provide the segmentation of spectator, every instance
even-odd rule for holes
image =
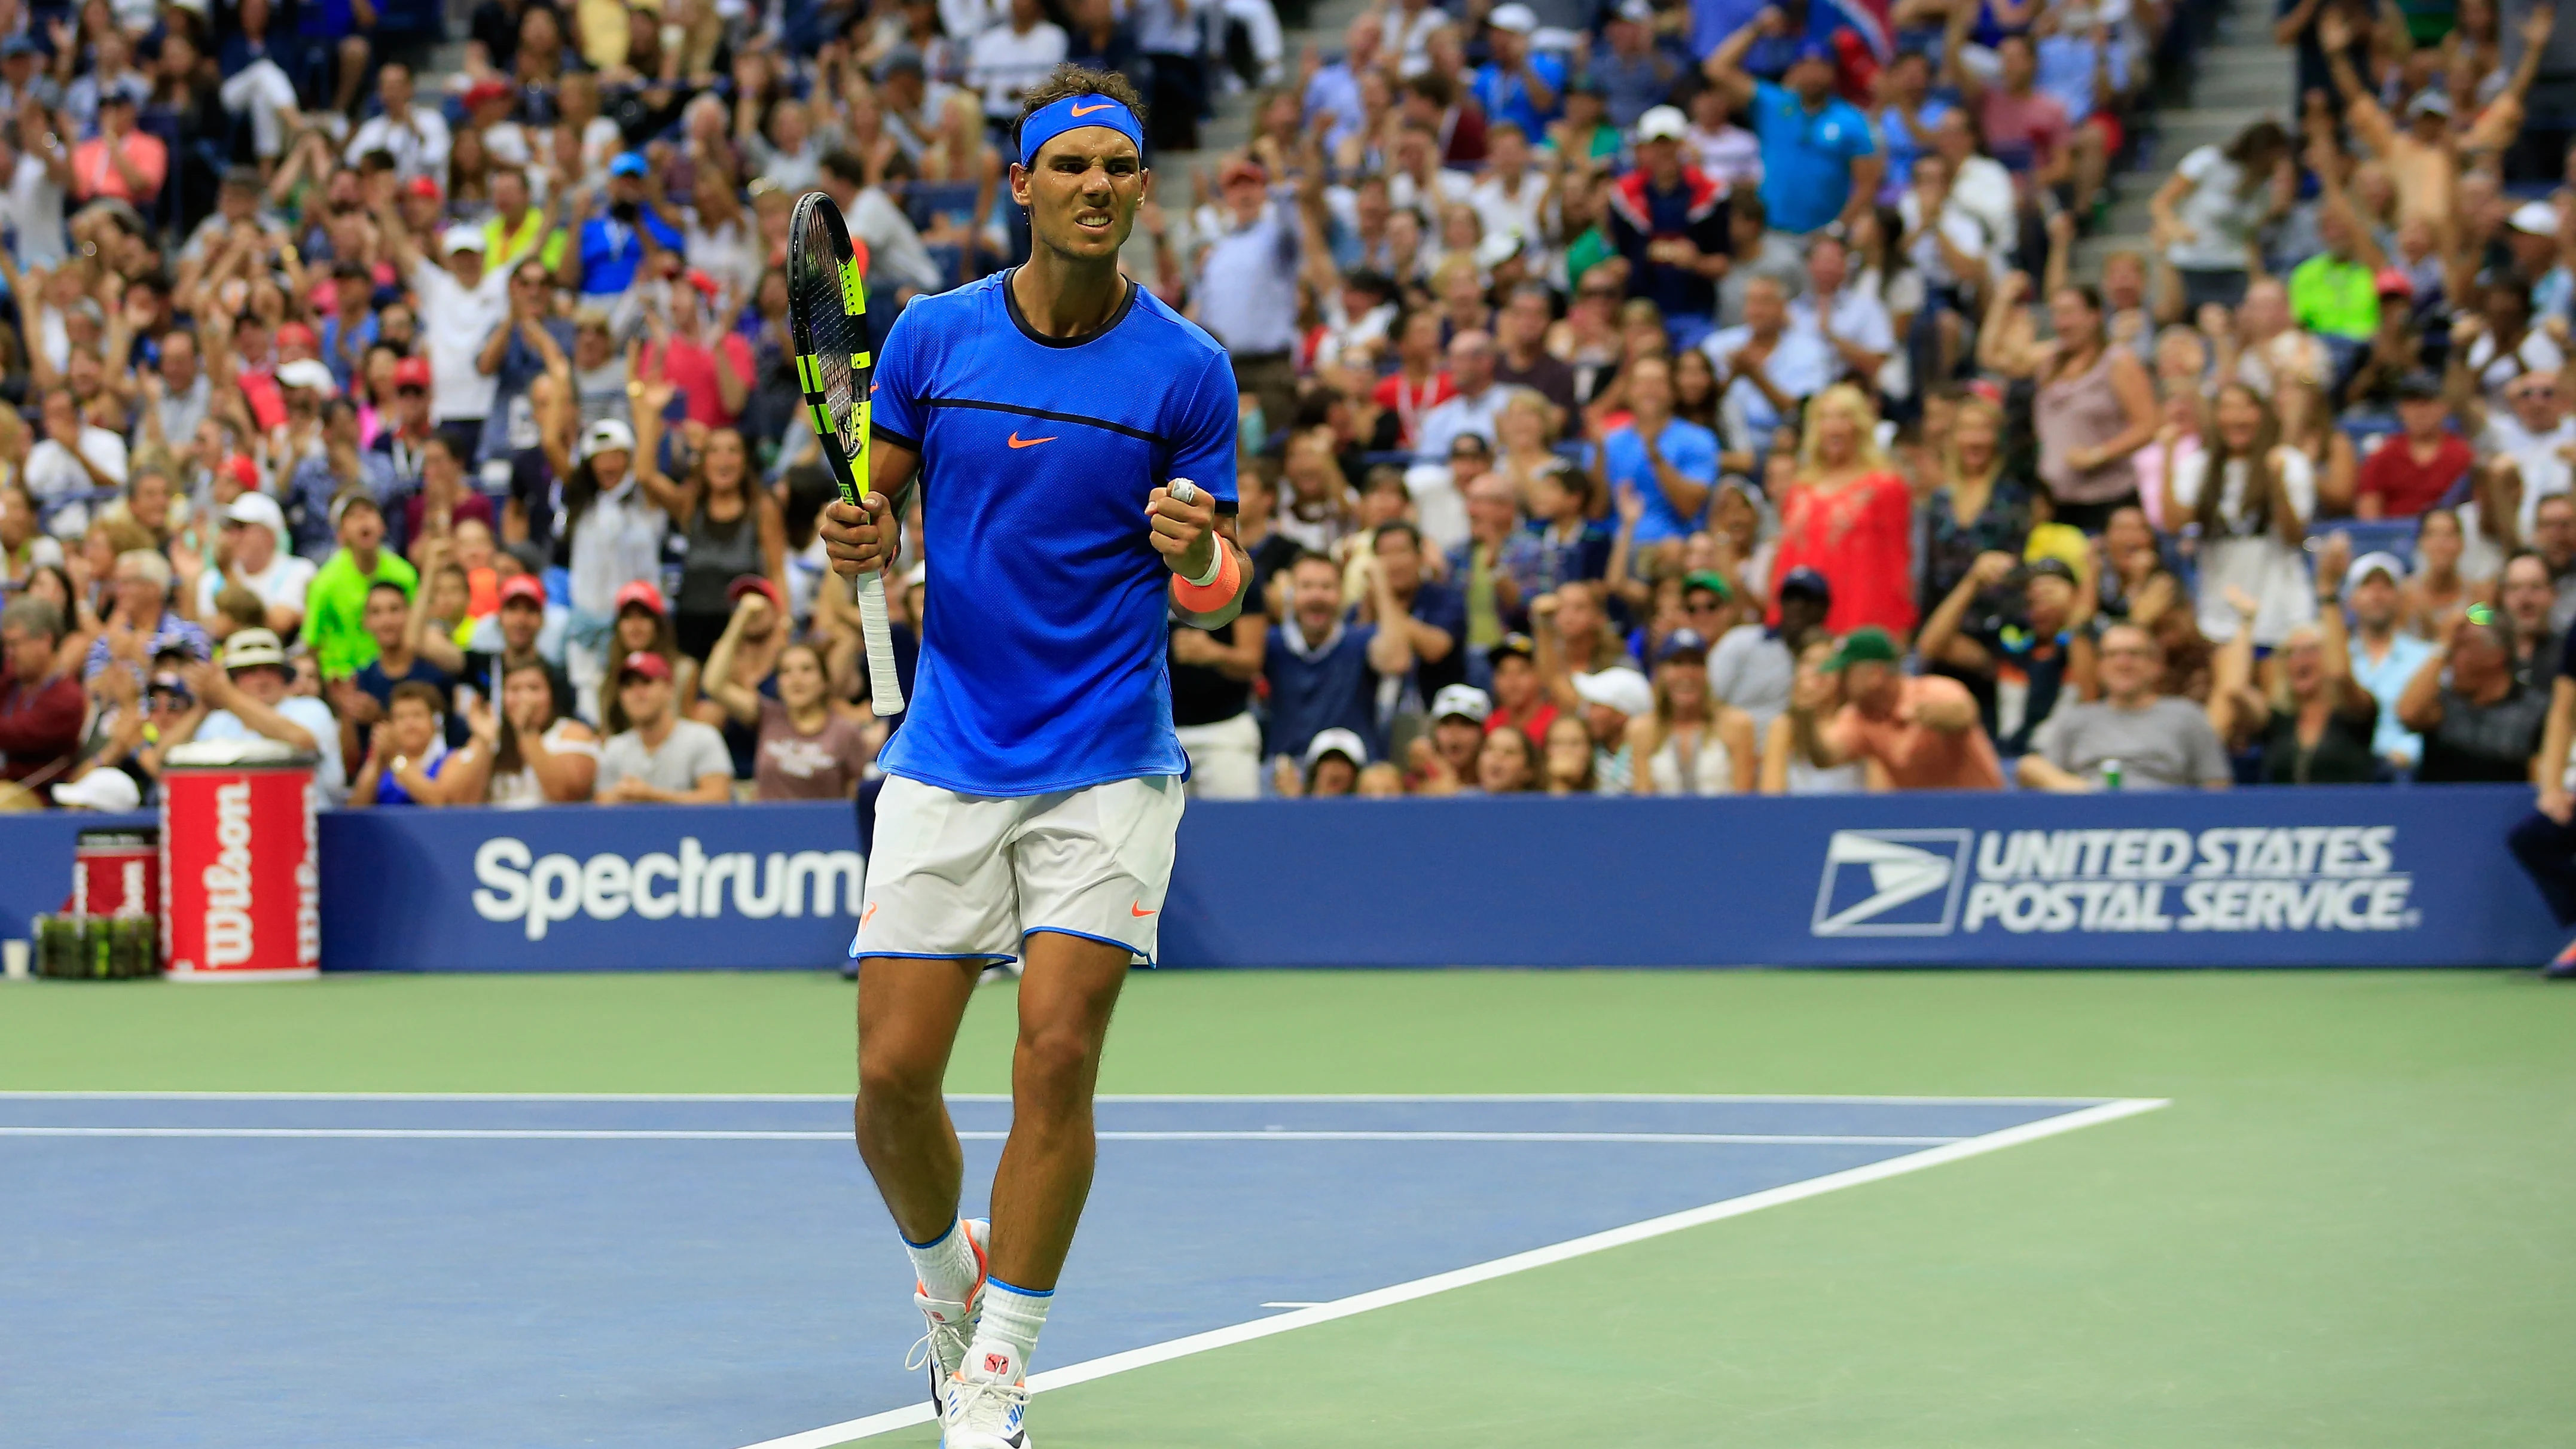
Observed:
[[[1833,356],[1836,371],[1844,376],[1875,380],[1895,350],[1895,333],[1888,309],[1872,287],[1846,287],[1850,277],[1850,251],[1841,237],[1826,231],[1809,239],[1805,251],[1806,291],[1789,303],[1790,326],[1818,338]],[[1876,226],[1876,214],[1872,211],[1856,230]]]
[[[1776,229],[1804,236],[1839,219],[1849,221],[1874,202],[1883,169],[1867,116],[1834,94],[1836,68],[1830,47],[1816,39],[1799,42],[1780,85],[1753,79],[1741,69],[1743,58],[1758,37],[1785,33],[1786,23],[1778,10],[1766,7],[1710,53],[1703,66],[1710,81],[1728,94],[1731,108],[1749,112],[1762,146],[1761,198]]]
[[[376,74],[381,112],[355,129],[343,154],[352,164],[373,153],[382,152],[393,159],[396,174],[404,179],[425,178],[444,187],[453,142],[446,120],[437,108],[417,103],[412,69],[399,63],[387,63]]]
[[[1541,766],[1539,788],[1550,796],[1580,795],[1587,796],[1600,793],[1595,761],[1595,751],[1589,727],[1584,720],[1571,715],[1553,716],[1546,728],[1538,733]]]
[[[2414,517],[2450,496],[2466,479],[2476,460],[2470,444],[2450,429],[2451,410],[2444,398],[2441,381],[2428,373],[2414,373],[2398,384],[2398,411],[2403,430],[2385,439],[2360,466],[2355,513],[2364,520]]]
[[[409,679],[392,688],[382,722],[371,733],[365,761],[350,790],[347,804],[352,808],[407,805],[435,806],[451,803],[450,794],[464,780],[447,780],[447,768],[461,752],[447,750],[442,732],[443,703],[436,686]]]
[[[553,693],[551,717],[559,719],[574,716],[576,696],[569,679],[560,666],[540,654],[539,641],[549,619],[544,586],[535,576],[521,573],[499,583],[496,613],[478,624],[464,652],[456,686],[458,709],[470,716],[477,701],[488,706],[501,698],[505,673],[525,666],[543,672]]]
[[[2034,377],[2039,389],[2033,408],[2033,427],[2039,439],[2038,475],[2055,502],[2059,520],[2096,532],[2111,512],[2138,500],[2133,454],[2155,438],[2159,424],[2152,383],[2134,352],[2108,344],[2101,295],[2089,286],[2062,286],[2050,296],[2048,307],[2054,343],[2016,345],[1999,314],[2022,287],[2009,275],[1997,292],[1997,313],[1991,313],[1980,350],[2000,372]]]
[[[1917,644],[1924,661],[1965,682],[1978,697],[1983,725],[2003,755],[2020,755],[2035,747],[2036,735],[2060,708],[2095,695],[2098,658],[2095,642],[2077,608],[2082,592],[2075,573],[2062,560],[2046,557],[2025,567],[2011,554],[1992,552],[1982,555],[1925,624]],[[2018,577],[2022,584],[2021,608],[2013,615],[1976,609],[1981,596],[2005,587]]]
[[[572,461],[558,433],[549,439],[548,462],[562,480],[562,553],[570,562],[566,666],[586,715],[617,726],[601,711],[607,661],[632,651],[609,640],[630,602],[629,586],[641,584],[650,592],[651,612],[658,617],[665,612],[658,590],[645,581],[658,574],[663,542],[683,497],[651,463],[661,431],[659,410],[672,396],[667,384],[644,384],[635,431],[611,419],[592,423],[581,433],[579,462]]]
[[[1594,744],[1594,772],[1599,794],[1630,794],[1637,790],[1637,760],[1632,722],[1652,717],[1657,707],[1656,690],[1636,670],[1623,666],[1571,675],[1570,684]]]
[[[1344,729],[1366,750],[1371,739],[1384,740],[1384,723],[1378,705],[1380,681],[1410,676],[1415,663],[1408,632],[1344,620],[1340,571],[1327,556],[1312,552],[1298,556],[1287,573],[1287,619],[1272,628],[1262,657],[1270,704],[1269,732],[1265,747],[1274,758],[1303,759],[1319,731]],[[1386,572],[1373,564],[1366,570],[1377,617],[1389,619],[1410,617],[1393,596]]]
[[[2544,687],[2554,675],[2562,641],[2549,623],[2554,598],[2546,563],[2536,554],[2518,551],[2506,560],[2497,586],[2497,608],[2513,629],[2517,650],[2512,664],[2518,681],[2527,687]]]
[[[308,590],[317,573],[316,565],[286,550],[286,519],[276,502],[264,493],[243,493],[223,508],[221,540],[216,548],[216,570],[200,570],[194,590],[194,616],[204,618],[214,613],[216,595],[225,587],[245,587],[260,599],[264,625],[282,638],[295,636],[304,617]]]
[[[1516,391],[1495,383],[1493,340],[1484,332],[1466,329],[1453,337],[1447,351],[1453,393],[1423,416],[1415,451],[1419,458],[1445,460],[1459,435],[1472,433],[1490,445],[1499,438],[1497,419]]]
[[[453,676],[420,653],[414,599],[401,583],[384,579],[368,586],[361,619],[376,656],[347,678],[325,678],[325,690],[342,722],[344,758],[359,758],[370,753],[369,734],[389,709],[394,692],[404,684],[421,683],[436,694],[432,714],[445,718]]]
[[[869,757],[859,720],[831,706],[827,696],[827,671],[821,652],[808,643],[787,644],[777,655],[773,697],[742,683],[730,667],[748,618],[773,608],[765,594],[750,589],[741,596],[734,619],[708,662],[714,696],[732,722],[756,729],[753,799],[762,801],[854,799]]]
[[[1766,795],[1805,795],[1854,793],[1877,787],[1870,780],[1871,761],[1856,759],[1830,769],[1820,769],[1795,744],[1795,722],[1787,716],[1785,695],[1780,713],[1765,726],[1761,748],[1760,792]],[[1796,658],[1793,687],[1810,695],[1818,717],[1831,717],[1842,707],[1842,675],[1827,668],[1839,647],[1834,639],[1817,628]]]
[[[1506,387],[1529,390],[1545,400],[1561,418],[1574,416],[1578,403],[1573,369],[1546,351],[1545,342],[1551,318],[1551,291],[1543,284],[1532,282],[1512,288],[1509,302],[1496,316],[1496,355],[1493,365],[1493,377]]]
[[[220,667],[208,662],[191,663],[178,671],[197,703],[194,711],[161,731],[161,752],[192,739],[211,742],[265,738],[317,756],[316,778],[324,803],[337,804],[347,790],[339,726],[322,699],[290,692],[294,672],[275,634],[264,629],[244,629],[227,639]]]
[[[2016,768],[2022,786],[2059,793],[2081,793],[2105,789],[2226,789],[2233,783],[2227,754],[2205,710],[2189,701],[2157,693],[2164,660],[2151,632],[2135,624],[2118,624],[2105,631],[2100,648],[2101,700],[2068,702],[2041,722]],[[2304,707],[2292,728],[2294,739],[2310,735]],[[2305,664],[2294,664],[2290,672],[2315,672],[2317,650],[2312,646]],[[2367,724],[2357,738],[2367,763]]]
[[[1785,289],[1773,276],[1757,275],[1745,285],[1741,323],[1712,333],[1702,345],[1722,380],[1721,416],[1732,452],[1750,457],[1773,432],[1796,417],[1799,400],[1820,392],[1836,378],[1834,355],[1819,334],[1790,329]]]
[[[127,203],[139,209],[149,207],[157,198],[168,175],[170,156],[163,140],[137,128],[138,105],[132,91],[118,88],[100,98],[98,135],[73,147],[71,161],[74,194],[85,203],[106,199]]]
[[[1298,759],[1283,754],[1277,762],[1273,783],[1278,794],[1288,797],[1327,798],[1353,795],[1359,774],[1368,765],[1366,744],[1357,732],[1341,728],[1318,730]]]
[[[1985,553],[2000,552],[2019,558],[2029,533],[2029,491],[2024,481],[2007,473],[2004,458],[2005,420],[2002,408],[1984,397],[1972,395],[1960,400],[1941,461],[1939,482],[1923,506],[1924,549],[1919,607],[1926,616],[1936,610]],[[2152,550],[2153,533],[2145,540]]]
[[[56,604],[25,597],[0,610],[0,707],[0,780],[15,788],[33,791],[41,802],[52,782],[69,771],[80,745],[87,704],[81,681],[72,675],[60,647],[65,637],[63,616]]]
[[[1797,662],[1811,635],[1821,630],[1832,606],[1832,587],[1823,574],[1812,568],[1798,566],[1782,576],[1775,590],[1777,622],[1768,624],[1758,619],[1741,622],[1719,637],[1707,663],[1713,697],[1747,713],[1758,732],[1767,736],[1790,704]]]
[[[1274,195],[1267,172],[1256,161],[1230,161],[1218,174],[1228,221],[1227,230],[1209,244],[1197,263],[1197,319],[1230,353],[1238,386],[1244,394],[1259,397],[1267,427],[1283,432],[1293,423],[1299,269],[1306,248],[1322,249],[1325,214],[1320,168],[1310,168],[1293,187]]]
[[[2341,602],[2351,613],[2358,650],[2350,651],[2349,668],[2353,679],[2373,698],[2376,708],[2370,753],[2392,770],[2412,771],[2420,756],[2421,739],[2398,719],[2398,704],[2408,683],[2433,652],[2430,643],[2400,627],[2403,566],[2392,554],[2374,551],[2352,562],[2343,584]],[[2326,581],[2320,577],[2321,595]]]
[[[2279,647],[2292,629],[2313,619],[2316,606],[2303,549],[2306,523],[2315,506],[2315,479],[2307,457],[2279,443],[2279,425],[2267,401],[2249,386],[2233,384],[2220,389],[2213,406],[2214,431],[2203,450],[2187,457],[2169,473],[2164,514],[2169,523],[2191,522],[2199,531],[2199,619],[2204,636],[2216,642],[2234,637],[2237,625],[2225,592],[2234,587],[2258,603],[2252,640],[2257,648]]]
[[[330,519],[340,546],[316,573],[308,587],[304,642],[314,655],[326,680],[351,677],[375,660],[379,647],[364,618],[370,594],[378,583],[391,583],[408,597],[419,585],[417,569],[384,546],[385,526],[377,500],[363,491],[342,492],[331,504]]]
[[[84,659],[83,678],[89,680],[109,665],[112,653],[132,661],[147,647],[158,653],[166,641],[178,641],[196,660],[211,658],[211,645],[203,629],[169,608],[173,574],[167,559],[150,549],[136,548],[115,555],[112,579],[112,611]]]
[[[509,269],[485,267],[485,235],[477,226],[451,225],[437,241],[443,264],[433,263],[389,204],[378,209],[377,218],[402,274],[418,295],[432,374],[431,415],[439,429],[453,439],[460,457],[476,457],[498,393],[496,374],[501,360],[489,348],[510,317]]]
[[[615,680],[616,700],[628,727],[612,735],[601,749],[594,798],[601,804],[642,803],[719,804],[731,798],[732,764],[719,730],[678,715],[670,663],[659,653],[637,650],[622,658]]]
[[[533,657],[501,665],[497,709],[490,701],[477,699],[465,706],[476,748],[454,762],[448,771],[457,803],[479,801],[510,810],[591,801],[601,752],[597,735],[583,723],[560,713],[560,671]]]
[[[2435,651],[2418,670],[2399,701],[2400,721],[2423,737],[2423,751],[2415,776],[2423,784],[2475,781],[2518,782],[2530,779],[2551,699],[2536,689],[2527,689],[2514,677],[2512,626],[2499,616],[2474,617],[2463,613],[2448,623]]]
[[[1529,635],[1516,633],[1507,635],[1487,652],[1492,687],[1493,709],[1484,722],[1487,730],[1514,728],[1541,742],[1560,711],[1537,668],[1535,643]]]
[[[127,482],[128,457],[124,442],[116,433],[87,421],[71,388],[57,388],[46,393],[41,402],[41,439],[27,452],[21,471],[22,484],[39,503],[70,501],[91,490],[121,489]],[[70,532],[86,514],[73,513]]]
[[[1638,166],[1612,186],[1609,203],[1609,235],[1629,267],[1629,294],[1654,302],[1677,347],[1695,346],[1707,335],[1716,300],[1716,280],[1728,270],[1731,245],[1723,188],[1688,162],[1684,149],[1689,122],[1677,108],[1659,105],[1647,111],[1638,121]]]
[[[1933,675],[1907,677],[1900,672],[1897,646],[1885,630],[1869,624],[1847,634],[1816,678],[1840,673],[1844,703],[1828,722],[1820,716],[1830,697],[1820,683],[1803,685],[1791,702],[1792,748],[1820,769],[1832,769],[1857,761],[1873,762],[1892,789],[2000,789],[2004,783],[1996,750],[1980,724],[1975,698],[1957,681]]]
[[[1711,697],[1708,673],[1708,643],[1699,633],[1684,627],[1667,635],[1658,653],[1651,712],[1630,720],[1626,734],[1626,754],[1644,766],[1635,773],[1634,788],[1639,795],[1700,796],[1753,793],[1757,780],[1758,739],[1750,714]]]
[[[1489,796],[1529,793],[1539,788],[1538,749],[1527,736],[1515,729],[1489,732],[1480,738],[1475,759],[1476,793]]]
[[[1865,624],[1894,632],[1910,632],[1918,618],[1910,588],[1912,517],[1910,488],[1878,447],[1875,410],[1861,391],[1850,384],[1835,384],[1809,403],[1795,480],[1779,503],[1782,530],[1772,563],[1774,597],[1791,571],[1812,567],[1829,581],[1833,600],[1826,624],[1838,634]]]
[[[1458,589],[1425,577],[1422,538],[1414,525],[1400,520],[1382,524],[1373,532],[1373,580],[1402,612],[1395,615],[1378,613],[1374,587],[1357,605],[1356,619],[1381,626],[1390,618],[1401,619],[1414,665],[1412,676],[1397,703],[1399,712],[1420,713],[1430,699],[1449,686],[1466,683],[1466,656],[1463,646],[1468,626],[1467,603]]]
[[[1702,528],[1717,472],[1718,442],[1713,431],[1674,417],[1671,365],[1658,356],[1631,363],[1623,382],[1633,421],[1609,433],[1598,451],[1600,474],[1613,495],[1639,501],[1644,511],[1633,542],[1649,548],[1668,546],[1677,553],[1680,540]]]

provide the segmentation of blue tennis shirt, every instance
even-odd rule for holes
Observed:
[[[1138,286],[1105,329],[1079,340],[1047,339],[1029,327],[1012,298],[1007,271],[906,307],[892,327],[873,377],[874,436],[922,453],[924,556],[931,560],[918,674],[905,721],[880,758],[887,773],[971,795],[1020,796],[1071,790],[1128,778],[1184,774],[1188,764],[1174,732],[1166,661],[1168,566],[1151,547],[1145,510],[1152,488],[1185,476],[1234,511],[1237,392],[1227,352],[1208,334]]]

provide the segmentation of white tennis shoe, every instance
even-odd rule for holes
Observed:
[[[1031,1449],[1031,1442],[1022,1424],[1029,1393],[1017,1376],[1007,1379],[969,1368],[954,1375],[948,1385],[946,1406],[941,1419],[941,1449]]]
[[[906,1357],[906,1369],[927,1370],[931,1406],[936,1413],[945,1409],[944,1391],[962,1365],[975,1333],[988,1273],[989,1220],[982,1219],[961,1220],[960,1229],[965,1233],[977,1267],[977,1280],[963,1302],[934,1299],[917,1280],[915,1300],[926,1321],[927,1332]]]

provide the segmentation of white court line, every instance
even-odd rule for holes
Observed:
[[[0,1126],[0,1138],[236,1138],[496,1140],[850,1141],[849,1131],[819,1131],[686,1129],[320,1128],[185,1126]],[[1442,1142],[1822,1146],[1929,1146],[1961,1141],[1953,1136],[1802,1135],[1499,1131],[1175,1130],[1171,1131],[1102,1131],[1095,1134],[1102,1141]],[[962,1141],[1006,1141],[1009,1134],[1001,1131],[959,1131]]]
[[[1419,1093],[1411,1094],[1098,1094],[1094,1100],[1103,1103],[1225,1104],[1230,1103],[1741,1103],[1889,1105],[2095,1105],[2111,1099],[2085,1097],[1851,1095],[1819,1094],[1474,1093]],[[0,1100],[338,1101],[467,1102],[848,1103],[855,1094],[390,1092],[123,1090],[0,1090]],[[1008,1103],[1009,1094],[951,1093],[950,1102]]]
[[[1843,1189],[1906,1174],[2162,1108],[2168,1099],[2114,1099],[2083,1109],[1835,1173],[1781,1186],[1315,1306],[1108,1356],[1031,1376],[1027,1386],[1033,1393],[1054,1390],[1395,1305]],[[823,1449],[929,1422],[932,1416],[925,1403],[759,1442],[745,1449]]]

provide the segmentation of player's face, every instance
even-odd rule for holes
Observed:
[[[1131,233],[1138,207],[1149,191],[1149,177],[1134,143],[1122,134],[1104,127],[1082,127],[1050,140],[1041,151],[1034,168],[1015,168],[1012,182],[1015,201],[1029,208],[1035,241],[1068,259],[1094,261],[1113,258]]]

